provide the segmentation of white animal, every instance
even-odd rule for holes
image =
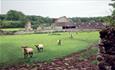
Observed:
[[[24,58],[28,57],[28,56],[32,57],[33,55],[33,49],[26,46],[22,47],[24,51]]]
[[[37,44],[39,45],[35,45],[37,49],[39,52],[42,51],[43,51],[44,45],[42,44]]]

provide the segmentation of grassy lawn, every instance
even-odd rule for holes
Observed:
[[[24,30],[24,28],[3,28],[0,30],[9,31],[13,31]]]
[[[17,63],[15,64],[22,62],[20,63],[24,62],[29,63],[39,61],[49,61],[55,58],[59,58],[70,54],[74,52],[76,52],[84,49],[88,47],[92,44],[97,42],[99,37],[99,36],[98,32],[80,32],[76,34],[77,33],[73,33],[74,39],[70,39],[69,37],[70,37],[69,33],[65,32],[66,33],[60,33],[60,35],[38,34],[22,35],[10,35],[0,36],[0,63],[1,65],[6,64],[4,65],[8,64],[12,64]],[[24,45],[28,45],[28,46],[33,48],[34,50],[34,54],[32,58],[30,59],[23,59],[23,53],[21,47],[22,46]],[[36,47],[33,45],[38,44],[40,43],[44,44],[45,48],[44,46],[44,51],[40,53],[38,53]],[[62,39],[62,45],[60,46],[57,45],[57,41],[58,39]]]

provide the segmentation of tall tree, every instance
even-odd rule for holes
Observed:
[[[111,16],[108,17],[109,21],[110,21],[110,25],[114,26],[113,25],[115,26],[115,2],[111,3],[113,4],[108,4],[113,7],[113,11]]]
[[[5,14],[0,14],[0,20],[5,20],[6,16]]]
[[[20,20],[24,19],[25,15],[21,12],[13,10],[11,10],[7,12],[6,17],[7,20]]]

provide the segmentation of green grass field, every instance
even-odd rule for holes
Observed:
[[[65,32],[66,33],[58,33],[61,35],[42,34],[38,34],[22,35],[5,35],[0,36],[0,65],[4,65],[5,63],[5,65],[21,63],[26,62],[26,63],[30,63],[38,61],[49,61],[55,58],[60,58],[64,56],[68,55],[72,53],[77,52],[84,49],[88,47],[92,44],[97,42],[99,38],[99,36],[98,32],[85,32],[73,33],[74,39],[68,38],[70,37],[69,33]],[[23,58],[23,54],[21,46],[23,46],[24,45],[28,45],[28,46],[33,48],[34,50],[34,54],[32,58],[30,59],[25,59]],[[40,53],[38,53],[36,47],[33,45],[37,44],[41,44],[40,43],[44,44],[45,48],[44,46],[44,51]],[[60,39],[62,40],[62,45],[60,46],[57,45],[57,40]]]
[[[9,31],[13,31],[24,30],[24,28],[3,28],[0,30]]]

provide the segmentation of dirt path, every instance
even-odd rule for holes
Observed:
[[[13,66],[6,68],[0,69],[1,70],[98,70],[96,65],[91,63],[92,61],[96,59],[96,55],[94,55],[87,59],[82,60],[78,59],[80,58],[80,54],[84,53],[85,52],[86,52],[92,48],[93,47],[90,47],[86,49],[76,53],[74,53],[70,55],[63,58],[55,59],[51,62],[49,63],[45,62],[41,62],[40,64],[40,62],[32,64],[32,65],[25,64],[14,66]]]

